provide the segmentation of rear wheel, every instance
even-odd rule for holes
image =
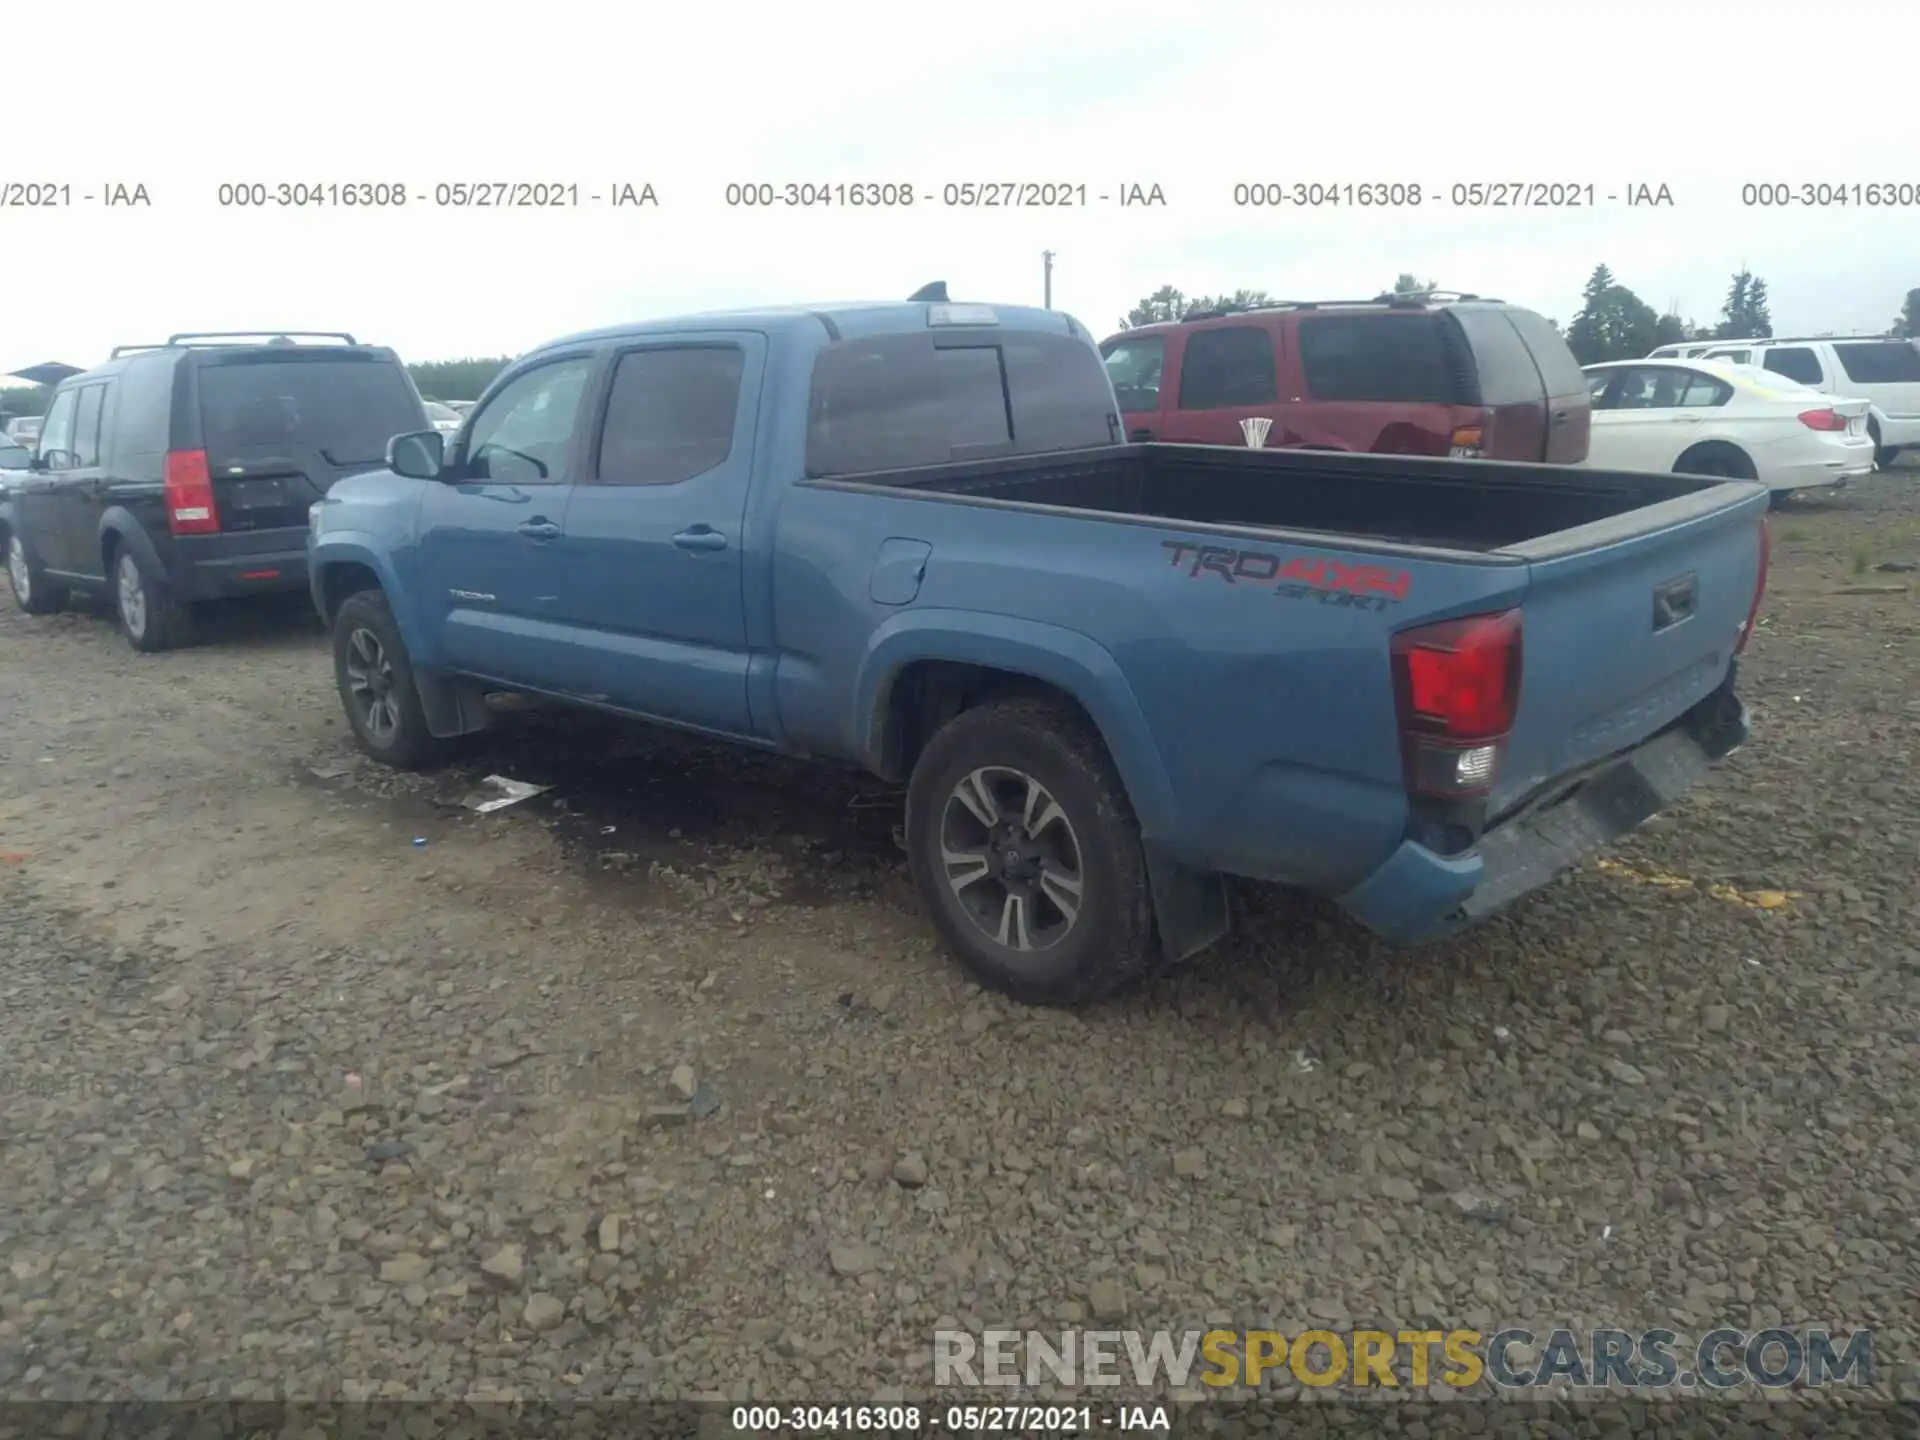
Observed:
[[[191,632],[191,611],[172,594],[161,577],[153,573],[131,546],[122,544],[109,558],[116,618],[124,637],[135,650],[145,653],[156,653],[184,645]]]
[[[1869,436],[1875,445],[1875,464],[1878,469],[1884,470],[1890,468],[1903,448],[1886,446],[1881,443],[1881,434],[1878,424],[1870,419],[1867,427]]]
[[[1152,970],[1156,951],[1151,901],[1137,822],[1099,734],[1071,707],[1042,700],[994,701],[963,712],[933,736],[913,772],[907,802],[907,846],[915,884],[942,938],[981,982],[1031,1004],[1075,1004],[1112,991]]]
[[[1674,466],[1675,473],[1732,479],[1751,480],[1756,479],[1756,472],[1751,460],[1743,451],[1732,445],[1721,442],[1710,442],[1695,447],[1684,454]]]
[[[17,605],[26,614],[40,616],[55,613],[64,607],[68,598],[68,592],[47,578],[38,555],[17,532],[9,534],[6,549],[9,582]]]
[[[336,685],[356,740],[370,757],[397,768],[417,769],[430,767],[444,756],[447,747],[428,728],[407,651],[385,596],[375,589],[352,593],[340,606],[333,624]]]

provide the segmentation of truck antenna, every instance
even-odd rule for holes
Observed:
[[[937,281],[924,286],[909,297],[909,303],[947,303],[949,298],[945,281]]]

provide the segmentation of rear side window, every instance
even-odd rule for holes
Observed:
[[[1298,341],[1306,388],[1313,398],[1326,401],[1354,401],[1453,404],[1454,386],[1437,326],[1431,314],[1371,314],[1343,316],[1304,316],[1298,323]]]
[[[119,376],[117,401],[112,419],[115,464],[121,464],[136,456],[151,456],[168,450],[173,411],[174,382],[177,372],[174,356],[162,353],[135,358]]]
[[[1448,312],[1448,319],[1458,324],[1466,337],[1474,357],[1481,403],[1491,407],[1543,402],[1545,386],[1533,356],[1516,329],[1499,310],[1459,309]],[[1583,377],[1576,383],[1576,390],[1586,387]]]
[[[1514,308],[1502,312],[1530,351],[1548,395],[1556,398],[1580,394],[1584,386],[1583,374],[1565,339],[1541,316],[1529,310]]]
[[[74,468],[86,468],[99,465],[100,456],[100,432],[103,404],[107,391],[106,385],[90,385],[81,390],[76,408],[72,448]]]
[[[318,452],[331,465],[380,464],[390,438],[421,427],[421,410],[405,374],[391,361],[300,357],[202,363],[198,374],[200,407],[206,447],[213,454],[250,450],[285,453]]]
[[[1179,409],[1188,410],[1231,408],[1273,404],[1277,398],[1273,336],[1266,329],[1249,325],[1192,331],[1187,338],[1180,368]]]
[[[1849,379],[1860,384],[1920,383],[1920,345],[1904,341],[1884,342],[1835,344],[1834,350]]]
[[[1097,351],[1072,337],[1017,331],[936,345],[933,334],[901,334],[850,339],[827,346],[815,361],[810,404],[807,473],[815,478],[946,463],[976,457],[1040,453],[1114,443],[1119,423],[1113,389]]]
[[[1781,374],[1807,385],[1818,385],[1823,380],[1823,372],[1818,357],[1812,349],[1805,347],[1773,347],[1764,351],[1762,363],[1765,369]]]
[[[735,345],[667,347],[628,353],[619,358],[602,433],[598,474],[599,483],[626,485],[671,485],[723,465],[731,452],[745,363],[745,353]]]
[[[1707,359],[1722,360],[1735,364],[1748,364],[1751,360],[1751,351],[1746,349],[1733,349],[1731,350],[1711,350],[1704,353],[1700,358]]]

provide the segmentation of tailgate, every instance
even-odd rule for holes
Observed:
[[[1713,691],[1725,677],[1759,584],[1767,493],[1759,486],[1736,481],[1514,548],[1530,561],[1529,584],[1522,606],[1522,674],[1519,704],[1491,806],[1496,816],[1555,778],[1644,741]]]
[[[259,449],[210,449],[208,459],[221,531],[239,532],[307,525],[308,506],[323,498],[330,485],[348,470],[332,466],[319,453],[281,452]]]

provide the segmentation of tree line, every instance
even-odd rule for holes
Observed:
[[[1581,365],[1641,357],[1660,346],[1697,340],[1769,338],[1773,332],[1766,281],[1744,268],[1732,276],[1718,318],[1710,325],[1700,324],[1673,311],[1659,312],[1618,280],[1606,264],[1596,265],[1583,290],[1581,307],[1566,326],[1550,318]],[[1122,330],[1179,320],[1208,311],[1279,303],[1268,291],[1243,289],[1230,294],[1190,296],[1170,284],[1141,299],[1118,323]],[[1887,333],[1895,338],[1920,338],[1920,287],[1909,290]],[[1383,294],[1410,297],[1434,294],[1439,287],[1403,271]]]

